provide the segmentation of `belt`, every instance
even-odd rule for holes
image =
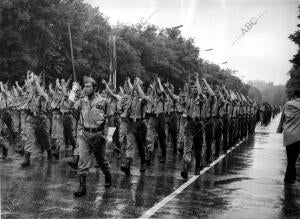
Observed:
[[[94,133],[103,131],[104,129],[101,125],[100,127],[94,128],[90,128],[84,127],[84,131],[89,132],[93,132]]]
[[[140,118],[129,118],[129,122],[130,121],[134,122],[141,121],[143,120]]]
[[[66,112],[60,112],[60,114],[64,116],[67,115],[72,115],[72,112],[68,111]]]
[[[191,120],[194,121],[200,121],[200,118],[196,118],[188,117],[186,118],[191,121]]]

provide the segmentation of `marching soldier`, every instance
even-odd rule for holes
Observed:
[[[217,101],[216,106],[213,113],[213,116],[215,120],[214,138],[215,142],[215,155],[214,153],[215,158],[218,158],[220,154],[221,141],[223,128],[223,118],[224,112],[225,100],[218,86],[216,86],[216,90],[215,92],[217,95]]]
[[[121,146],[120,151],[122,154],[126,154],[127,144],[127,138],[126,138],[128,127],[128,120],[127,116],[128,112],[128,106],[129,106],[133,90],[133,87],[131,83],[129,78],[127,78],[124,83],[124,86],[123,93],[121,96],[121,98],[118,103],[118,111],[120,115],[120,122],[119,141]],[[126,160],[123,162],[126,163]]]
[[[146,139],[145,138],[147,131],[146,125],[143,120],[145,116],[145,107],[147,103],[147,99],[141,87],[142,83],[140,79],[136,78],[134,82],[133,94],[130,98],[129,104],[126,107],[128,125],[127,128],[127,138],[126,159],[125,164],[121,166],[121,170],[128,176],[130,175],[130,167],[134,157],[135,148],[137,147],[139,155],[141,160],[140,171],[143,172],[145,171],[145,165],[146,161],[145,154]]]
[[[151,105],[150,110],[148,113],[150,117],[148,121],[147,140],[147,150],[150,155],[150,161],[154,150],[155,138],[158,137],[159,142],[161,149],[161,155],[160,162],[163,163],[166,161],[166,145],[165,122],[165,106],[166,98],[167,96],[159,78],[157,78],[157,82],[154,84],[152,93],[149,100],[149,104]]]
[[[167,91],[168,97],[168,114],[169,112],[168,119],[168,123],[169,131],[171,139],[171,143],[173,150],[173,155],[176,156],[177,152],[177,148],[178,120],[178,112],[179,96],[175,95],[174,92],[174,86],[168,83],[166,84],[164,84],[165,90]]]
[[[26,140],[24,148],[24,160],[21,164],[22,167],[26,167],[30,165],[30,158],[32,153],[36,153],[40,151],[39,144],[42,152],[47,151],[47,158],[50,162],[51,158],[50,141],[49,131],[49,127],[47,115],[48,111],[48,96],[42,89],[40,85],[40,80],[37,76],[32,73],[29,78],[28,82],[31,87],[31,92],[27,100],[28,110],[28,114],[26,118]]]
[[[216,107],[216,103],[217,99],[214,93],[205,79],[204,78],[202,79],[205,89],[206,87],[208,97],[207,98],[207,102],[205,105],[205,123],[204,128],[205,132],[206,152],[206,166],[209,166],[212,161],[212,145],[214,137],[214,127],[215,125],[213,115],[214,108]]]
[[[98,94],[96,94],[96,84],[95,80],[89,77],[84,77],[84,89],[85,97],[80,99],[75,102],[76,93],[79,89],[79,84],[75,81],[69,96],[69,100],[72,101],[71,107],[74,103],[74,108],[80,115],[77,139],[78,137],[78,147],[75,154],[77,156],[79,155],[78,165],[79,183],[79,188],[74,194],[75,197],[80,197],[86,195],[86,177],[92,164],[92,153],[93,153],[98,164],[105,176],[105,188],[109,188],[111,185],[111,176],[109,163],[106,157],[106,153],[105,124],[107,119],[111,126],[111,118],[112,114],[110,108],[109,102]]]
[[[190,86],[190,90],[189,94],[186,99],[186,103],[183,115],[187,121],[185,126],[184,139],[184,154],[183,156],[184,160],[183,169],[181,175],[185,181],[188,177],[188,171],[190,167],[192,156],[192,151],[194,148],[195,164],[195,175],[199,175],[202,168],[201,163],[202,165],[202,157],[203,135],[203,126],[204,110],[205,106],[206,98],[202,91],[199,81],[198,75],[196,72],[195,77],[195,82],[191,82]]]
[[[180,116],[179,120],[179,126],[178,143],[178,150],[181,155],[183,155],[184,143],[184,132],[186,121],[186,117],[183,117],[183,114],[185,106],[185,100],[188,93],[188,86],[186,82],[184,85],[184,89],[179,94],[180,97],[179,102],[179,112]]]
[[[230,139],[230,135],[229,134],[230,130],[229,130],[231,126],[231,106],[231,97],[228,91],[226,90],[225,85],[223,85],[222,90],[224,94],[225,100],[224,112],[223,117],[223,128],[222,132],[223,136],[223,149],[224,153],[226,153],[228,149],[229,143],[228,139]]]

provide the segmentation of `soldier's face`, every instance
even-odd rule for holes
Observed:
[[[94,89],[92,83],[85,83],[84,87],[85,93],[86,96],[90,96],[93,95],[94,91]]]
[[[197,87],[196,86],[192,86],[191,89],[191,93],[193,94],[197,94]]]

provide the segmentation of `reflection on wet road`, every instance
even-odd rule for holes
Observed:
[[[73,199],[73,191],[78,187],[78,180],[76,174],[69,169],[66,164],[61,161],[54,164],[47,163],[44,157],[34,160],[31,167],[26,170],[18,168],[22,158],[17,155],[11,155],[8,161],[0,161],[1,169],[1,214],[3,218],[15,218],[19,217],[26,218],[72,218],[76,217],[91,218],[108,218],[140,217],[143,213],[179,187],[184,183],[180,175],[182,160],[181,156],[173,157],[171,152],[166,164],[160,164],[157,156],[152,167],[148,168],[144,175],[139,173],[139,158],[134,164],[131,178],[125,177],[119,170],[120,162],[111,156],[111,162],[113,178],[113,187],[108,190],[104,190],[104,175],[97,169],[93,169],[87,180],[88,192],[86,197],[78,199]],[[188,218],[192,217],[227,218],[281,218],[287,216],[300,216],[300,185],[299,180],[293,186],[284,186],[283,179],[286,162],[285,149],[282,145],[282,136],[275,133],[280,115],[268,127],[257,127],[255,136],[248,139],[221,161],[202,175],[193,183],[156,212],[152,217],[165,218]],[[300,173],[300,165],[298,165],[298,176]]]

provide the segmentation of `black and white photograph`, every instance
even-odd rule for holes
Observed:
[[[300,218],[300,162],[298,158],[300,151],[300,0],[0,0],[0,219],[64,218],[68,219],[121,218],[173,218],[251,219],[270,218]]]

